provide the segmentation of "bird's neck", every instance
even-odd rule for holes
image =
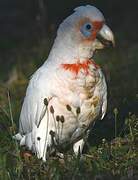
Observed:
[[[56,39],[49,55],[48,59],[49,63],[51,63],[50,62],[54,64],[54,66],[61,64],[69,64],[82,63],[91,58],[93,54],[92,51],[89,50],[89,47],[85,47],[85,48],[80,44],[75,44],[65,38],[64,38],[61,40],[60,41],[57,37]]]

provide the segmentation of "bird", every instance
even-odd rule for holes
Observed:
[[[44,161],[48,160],[48,155],[56,150],[63,151],[67,147],[71,147],[75,154],[82,153],[83,148],[86,141],[86,138],[91,130],[92,124],[98,119],[103,119],[106,113],[107,105],[107,87],[104,75],[100,67],[93,58],[95,51],[102,49],[106,47],[114,46],[115,42],[113,33],[110,28],[106,24],[105,19],[101,11],[92,5],[86,5],[75,8],[73,13],[64,20],[59,26],[56,37],[48,57],[42,66],[32,75],[27,88],[19,119],[19,131],[15,136],[16,139],[20,141],[20,146],[25,146],[30,150],[35,153],[38,158]]]

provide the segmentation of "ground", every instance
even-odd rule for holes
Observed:
[[[83,155],[76,157],[71,150],[66,152],[63,159],[56,156],[51,156],[46,163],[44,163],[23,147],[22,149],[17,142],[12,137],[18,130],[18,120],[23,99],[28,81],[33,72],[45,61],[52,43],[52,38],[45,38],[25,41],[23,44],[13,44],[13,41],[9,41],[5,44],[1,44],[0,88],[0,178],[5,180],[10,179],[56,179],[114,179],[138,179],[138,148],[137,144],[138,140],[138,126],[137,105],[138,96],[137,87],[138,75],[137,71],[138,63],[138,43],[129,41],[120,38],[121,35],[117,32],[116,37],[116,46],[115,48],[96,53],[94,59],[101,67],[105,73],[108,84],[108,110],[104,120],[98,121],[93,128],[84,150]]]

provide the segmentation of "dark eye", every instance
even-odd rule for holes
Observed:
[[[91,24],[86,24],[86,28],[87,30],[91,30],[92,27]]]

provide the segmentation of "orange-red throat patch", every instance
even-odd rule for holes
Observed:
[[[71,64],[61,64],[61,67],[65,70],[69,71],[75,74],[76,75],[81,71],[79,70],[84,70],[84,71],[86,74],[86,76],[89,72],[89,67],[90,63],[92,65],[97,69],[99,68],[99,64],[98,66],[94,61],[90,60],[87,60],[82,63],[78,63],[80,62],[77,63]]]

